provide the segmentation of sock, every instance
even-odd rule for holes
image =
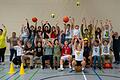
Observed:
[[[74,66],[72,69],[73,70],[75,70]]]
[[[82,72],[84,69],[85,68],[82,68]]]
[[[60,68],[63,68],[63,65],[60,65]]]
[[[69,64],[69,68],[72,68],[71,65],[72,64]]]

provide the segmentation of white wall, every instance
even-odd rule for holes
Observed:
[[[89,19],[93,17],[96,17],[98,19],[103,19],[107,18],[112,20],[113,24],[115,30],[118,31],[120,30],[120,23],[119,25],[120,18],[119,13],[120,15],[120,0],[79,0],[77,1],[80,1],[80,7],[77,7],[76,4],[77,0],[5,0],[0,0],[0,26],[3,22],[3,24],[7,25],[8,31],[8,35],[10,35],[12,31],[16,31],[19,35],[21,25],[24,24],[25,24],[25,18],[29,18],[27,19],[31,20],[31,18],[35,16],[41,20],[48,20],[53,26],[56,22],[56,20],[59,20],[60,24],[59,23],[60,27],[63,27],[62,21],[62,17],[65,15],[71,16],[75,18],[76,20],[76,24],[80,24],[80,19],[83,17],[87,17]],[[53,19],[49,16],[53,13],[57,14],[55,19]],[[32,22],[31,24],[33,24]],[[0,27],[1,29],[1,25]]]

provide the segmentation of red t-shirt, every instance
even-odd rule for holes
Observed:
[[[71,48],[68,46],[63,46],[62,51],[62,56],[66,55],[70,55],[71,53]]]
[[[50,36],[52,38],[56,38],[56,32],[52,32]]]

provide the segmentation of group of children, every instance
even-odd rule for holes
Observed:
[[[45,67],[45,60],[49,60],[50,64],[50,68],[53,69],[53,68],[58,69],[59,66],[59,70],[64,70],[64,65],[66,62],[67,60],[68,66],[68,67],[75,71],[75,66],[82,66],[82,70],[84,70],[87,64],[88,65],[92,66],[95,70],[97,66],[100,70],[106,62],[106,58],[109,59],[109,63],[112,63],[113,59],[113,55],[112,53],[113,51],[115,58],[115,62],[113,63],[119,64],[119,54],[120,48],[119,50],[120,42],[120,38],[118,35],[118,33],[113,31],[111,21],[107,19],[106,20],[103,24],[103,22],[102,20],[98,21],[97,19],[96,21],[96,25],[94,19],[90,21],[89,25],[88,26],[85,18],[82,19],[82,21],[81,26],[77,25],[75,25],[75,21],[73,17],[71,20],[70,18],[70,23],[64,23],[64,28],[65,29],[61,30],[57,23],[56,25],[51,27],[50,23],[47,21],[45,22],[41,21],[42,26],[37,26],[37,22],[35,22],[35,26],[31,25],[32,26],[29,26],[29,22],[26,18],[27,26],[22,25],[21,31],[21,35],[18,37],[16,37],[16,33],[14,32],[12,33],[12,37],[8,38],[7,36],[7,42],[11,43],[10,44],[10,61],[12,61],[17,65],[21,65],[19,64],[23,63],[25,68],[27,66],[25,60],[28,59],[30,60],[30,69],[33,69],[34,67],[34,62],[37,58],[38,59],[41,61],[42,65],[42,69],[46,68]],[[98,27],[98,23],[100,23],[100,27]],[[13,56],[15,55],[15,57],[13,60]],[[98,66],[95,65],[98,63]]]

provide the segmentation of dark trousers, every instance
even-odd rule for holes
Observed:
[[[43,55],[42,60],[43,68],[45,68],[45,60],[50,60],[50,65],[52,69],[53,67],[53,55]]]
[[[119,62],[119,51],[114,51],[115,62]]]
[[[13,48],[11,48],[10,51],[10,61],[12,61],[14,54],[16,58],[17,54],[17,53],[15,49]]]
[[[15,65],[21,65],[21,56],[17,56],[12,60]]]
[[[1,48],[0,51],[0,61],[3,62],[4,62],[5,53],[6,49],[6,46],[5,48]]]

